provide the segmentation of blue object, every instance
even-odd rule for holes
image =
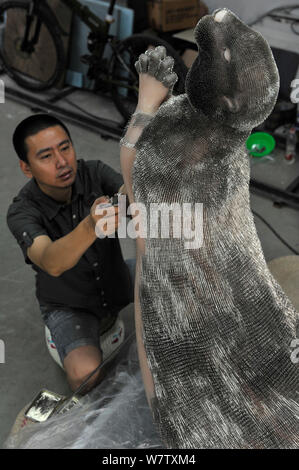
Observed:
[[[90,29],[74,14],[72,25],[72,33],[70,43],[69,58],[70,56],[69,65],[66,74],[65,83],[79,88],[93,89],[93,81],[87,78],[88,65],[84,64],[79,60],[81,56],[89,53],[87,46],[87,39]],[[133,33],[134,11],[131,9],[117,5],[116,4],[113,15],[115,22],[111,25],[109,33],[116,36],[119,39],[123,39],[129,36]],[[86,5],[90,10],[100,18],[104,20],[107,13],[109,4],[105,2],[97,0],[81,0],[82,5]],[[104,55],[105,57],[109,57],[110,51],[109,45],[105,50]]]

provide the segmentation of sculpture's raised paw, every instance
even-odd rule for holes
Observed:
[[[154,77],[159,81],[166,87],[172,89],[178,79],[177,73],[173,72],[174,60],[172,57],[166,55],[166,50],[164,46],[158,46],[154,49],[148,49],[145,53],[140,55],[138,60],[135,64],[135,68],[139,74],[148,74]]]

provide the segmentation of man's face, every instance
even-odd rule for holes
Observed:
[[[42,185],[58,188],[66,188],[72,185],[75,180],[77,168],[77,164],[75,152],[69,137],[65,131],[61,126],[57,125],[43,130],[34,135],[30,136],[24,140],[28,150],[27,155],[29,166],[26,172],[27,176],[32,176]],[[70,174],[65,177],[61,176],[67,172]]]

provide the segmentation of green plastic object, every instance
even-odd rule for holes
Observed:
[[[262,157],[271,153],[274,149],[276,145],[276,141],[270,134],[262,132],[258,132],[250,134],[252,135],[247,139],[246,144],[247,149],[252,156],[258,157]]]

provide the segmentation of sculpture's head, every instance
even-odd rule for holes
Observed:
[[[212,15],[204,16],[198,23],[195,29],[195,38],[198,46],[199,54],[188,73],[186,80],[186,90],[190,103],[196,110],[200,110],[212,119],[220,121],[229,126],[246,130],[255,127],[264,121],[271,112],[276,102],[279,89],[279,76],[276,64],[269,45],[262,35],[246,25],[234,14],[229,10],[225,8],[214,11]]]

